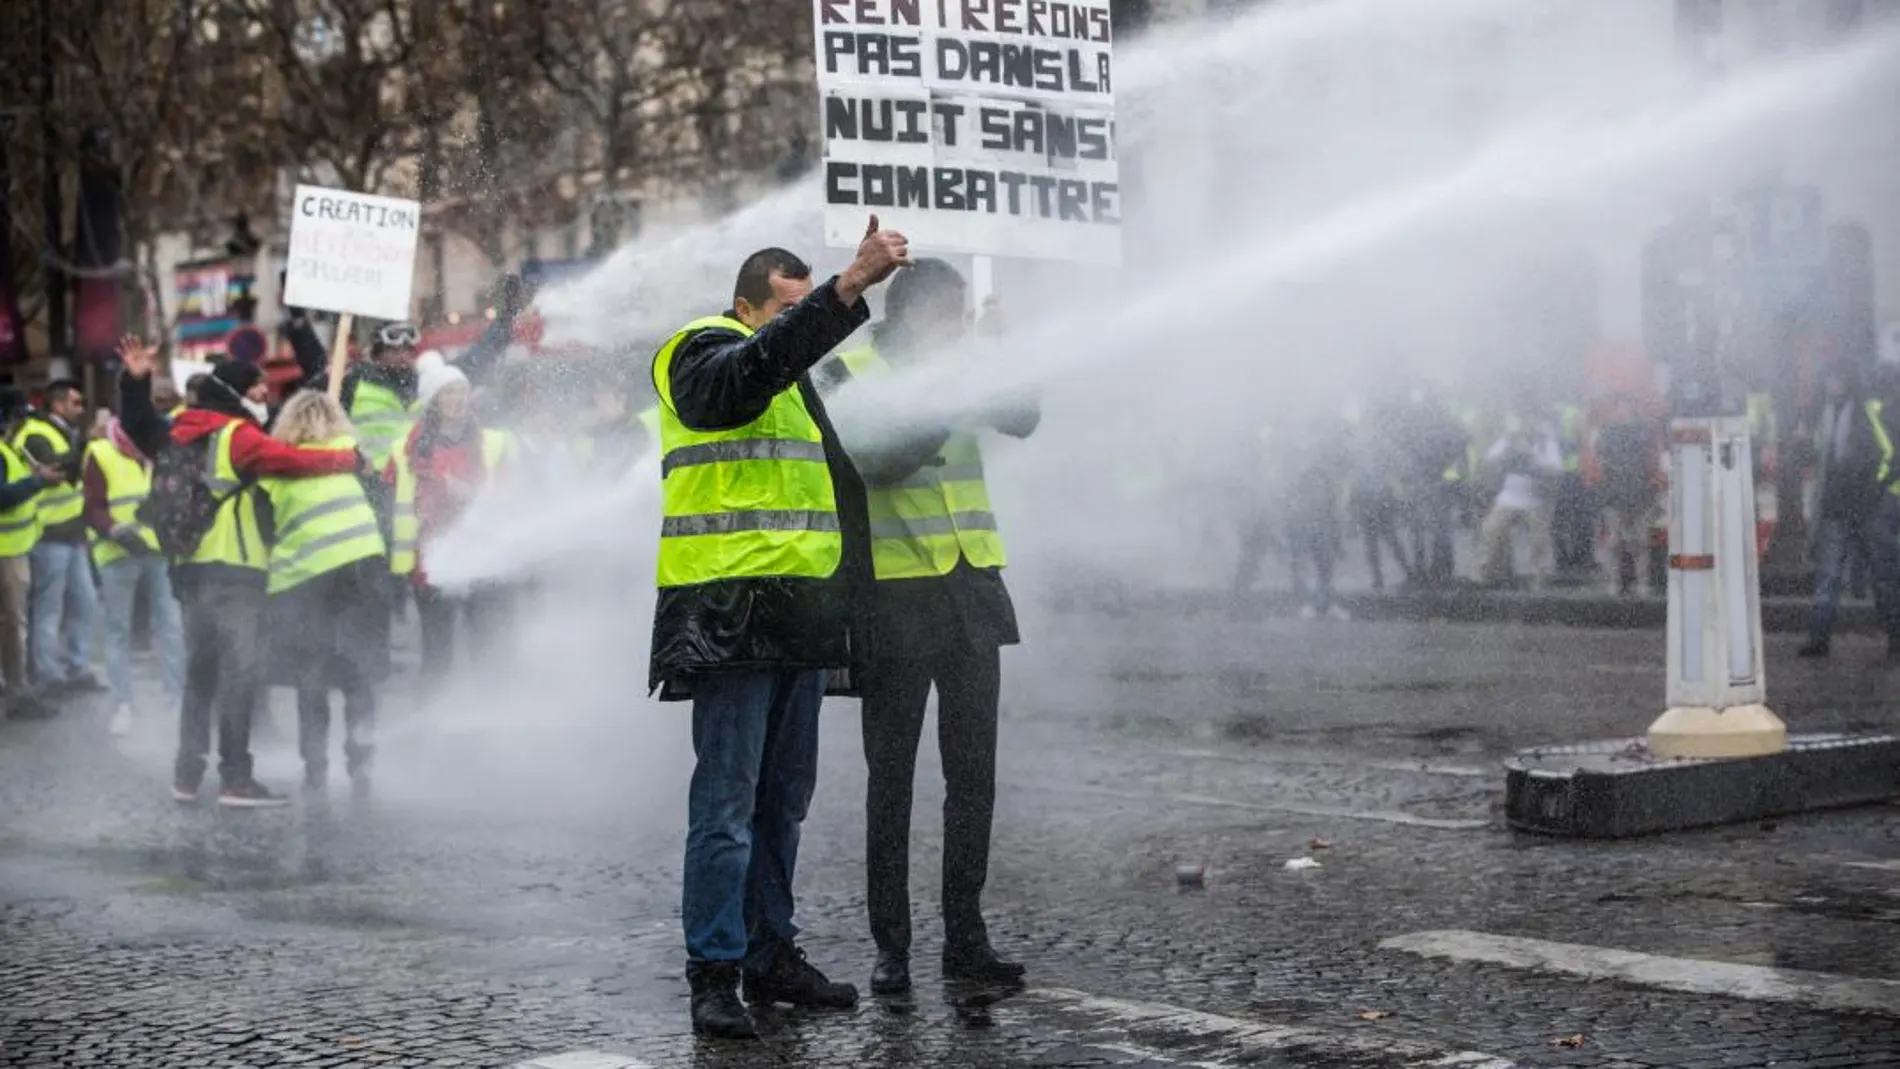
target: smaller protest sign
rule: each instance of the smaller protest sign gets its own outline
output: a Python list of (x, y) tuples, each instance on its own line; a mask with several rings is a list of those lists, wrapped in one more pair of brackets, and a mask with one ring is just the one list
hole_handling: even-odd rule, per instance
[(197, 376), (210, 373), (215, 365), (209, 362), (186, 359), (174, 356), (170, 362), (170, 369), (173, 382), (181, 397), (185, 396), (188, 382)]

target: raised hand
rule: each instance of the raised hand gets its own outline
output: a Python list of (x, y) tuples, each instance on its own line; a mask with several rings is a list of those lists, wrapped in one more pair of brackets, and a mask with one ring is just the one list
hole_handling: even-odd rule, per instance
[(140, 379), (148, 378), (157, 367), (157, 347), (148, 343), (134, 335), (127, 334), (122, 338), (117, 350), (124, 372), (133, 378)]
[(880, 229), (878, 216), (872, 215), (854, 261), (839, 277), (838, 291), (841, 298), (848, 304), (855, 304), (865, 291), (887, 279), (898, 270), (910, 264), (907, 239), (901, 232)]

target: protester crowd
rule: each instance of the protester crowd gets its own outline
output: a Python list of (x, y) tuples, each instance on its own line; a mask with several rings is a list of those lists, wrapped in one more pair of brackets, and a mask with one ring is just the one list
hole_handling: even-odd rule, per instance
[[(1498, 588), (1601, 584), (1628, 596), (1661, 579), (1651, 560), (1660, 547), (1666, 456), (1666, 418), (1657, 405), (1634, 396), (1612, 393), (1585, 405), (1541, 403), (1527, 394), (1501, 406), (1451, 403), (1430, 387), (1420, 386), (1344, 403), (1339, 414), (1324, 414), (1263, 432), (1265, 481), (1273, 487), (1243, 519), (1237, 590), (1254, 586), (1267, 556), (1277, 550), (1287, 563), (1306, 617), (1346, 615), (1335, 598), (1334, 573), (1351, 537), (1363, 546), (1365, 570), (1374, 591), (1386, 591), (1391, 576), (1406, 590), (1441, 589), (1463, 583)], [(1464, 541), (1469, 570), (1460, 575), (1458, 545)]]

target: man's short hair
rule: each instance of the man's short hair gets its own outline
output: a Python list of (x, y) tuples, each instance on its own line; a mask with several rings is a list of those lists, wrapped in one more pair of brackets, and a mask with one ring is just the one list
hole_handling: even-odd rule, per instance
[(77, 381), (70, 379), (60, 379), (49, 382), (43, 394), (48, 403), (63, 397), (69, 392), (83, 394), (83, 389)]
[(770, 279), (775, 274), (791, 281), (811, 278), (812, 268), (796, 255), (782, 248), (772, 247), (755, 252), (744, 261), (737, 276), (734, 289), (734, 303), (743, 300), (756, 308), (764, 304), (773, 297)]

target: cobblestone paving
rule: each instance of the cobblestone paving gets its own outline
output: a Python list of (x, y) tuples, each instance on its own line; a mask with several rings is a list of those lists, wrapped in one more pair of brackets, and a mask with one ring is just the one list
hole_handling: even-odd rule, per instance
[[(1160, 636), (1111, 621), (1038, 621), (1039, 645), (1013, 654), (990, 910), (997, 942), (1030, 963), (1033, 984), (1321, 1037), (1250, 1045), (1228, 1035), (1109, 1028), (1057, 997), (989, 1001), (944, 988), (933, 970), (937, 766), (925, 761), (918, 811), (919, 1000), (912, 1006), (867, 1005), (852, 1015), (774, 1015), (769, 1041), (747, 1049), (698, 1044), (687, 1033), (676, 915), (686, 737), (677, 710), (550, 707), (501, 719), (451, 707), (390, 714), (377, 800), (242, 814), (163, 803), (170, 724), (149, 723), (123, 744), (106, 738), (102, 708), (0, 732), (0, 1066), (508, 1066), (533, 1056), (585, 1049), (619, 1052), (657, 1066), (1403, 1066), (1470, 1051), (1529, 1066), (1900, 1066), (1900, 1015), (1820, 1013), (1799, 1003), (1698, 995), (1380, 950), (1379, 940), (1422, 930), (1463, 929), (1705, 960), (1900, 980), (1900, 870), (1848, 863), (1900, 859), (1900, 807), (1877, 807), (1637, 842), (1584, 844), (1523, 839), (1498, 826), (1496, 756), (1532, 742), (1639, 731), (1659, 699), (1660, 659), (1653, 635), (1387, 624), (1316, 627), (1196, 618)], [(855, 707), (843, 702), (825, 720), (824, 773), (800, 864), (801, 917), (814, 961), (862, 983), (872, 957), (862, 909), (862, 779)], [(1771, 640), (1772, 695), (1797, 727), (1899, 725), (1874, 648), (1848, 639), (1828, 668), (1798, 666)], [(263, 751), (264, 773), (286, 783), (295, 765), (283, 738)], [(1205, 890), (1180, 892), (1172, 874), (1182, 861), (1207, 865)], [(1317, 870), (1286, 871), (1294, 856), (1319, 860)]]

